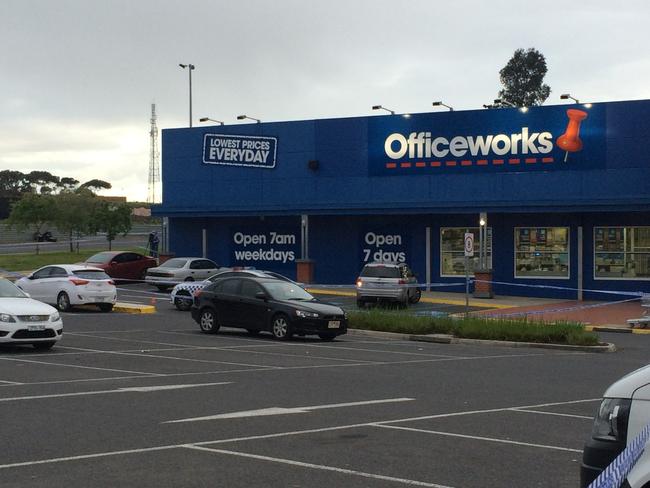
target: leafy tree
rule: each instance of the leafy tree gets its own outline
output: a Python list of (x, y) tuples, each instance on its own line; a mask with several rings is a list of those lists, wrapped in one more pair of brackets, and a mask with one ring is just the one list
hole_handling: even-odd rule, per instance
[(74, 252), (73, 245), (73, 235), (79, 236), (93, 233), (93, 223), (95, 208), (97, 204), (97, 200), (94, 194), (88, 190), (81, 190), (79, 191), (63, 191), (53, 197), (53, 201), (55, 209), (53, 221), (59, 231), (68, 238), (69, 242), (70, 252)]
[(59, 182), (59, 187), (63, 190), (71, 191), (75, 189), (79, 183), (79, 181), (73, 178), (69, 177), (62, 177)]
[(111, 184), (105, 181), (97, 179), (92, 179), (82, 184), (79, 188), (85, 188), (97, 190), (102, 189), (108, 189), (113, 188)]
[[(32, 193), (25, 193), (20, 200), (14, 203), (9, 217), (7, 223), (12, 227), (22, 230), (29, 228), (34, 231), (34, 234), (40, 233), (44, 225), (53, 221), (55, 212), (55, 207), (52, 196)], [(39, 254), (39, 247), (37, 243), (36, 253)]]
[(518, 107), (524, 107), (541, 105), (548, 97), (551, 91), (550, 87), (542, 82), (547, 72), (546, 58), (540, 52), (533, 48), (526, 49), (517, 49), (506, 65), (500, 72), (500, 81), (504, 88), (499, 91), (499, 98), (506, 104)]
[(126, 235), (131, 229), (132, 224), (131, 217), (131, 209), (129, 205), (125, 203), (117, 205), (109, 202), (101, 201), (97, 205), (94, 217), (95, 230), (106, 232), (106, 238), (109, 244), (109, 250), (112, 250), (112, 242), (118, 234)]
[(25, 176), (33, 191), (43, 193), (52, 193), (53, 189), (59, 184), (60, 178), (46, 171), (32, 171)]

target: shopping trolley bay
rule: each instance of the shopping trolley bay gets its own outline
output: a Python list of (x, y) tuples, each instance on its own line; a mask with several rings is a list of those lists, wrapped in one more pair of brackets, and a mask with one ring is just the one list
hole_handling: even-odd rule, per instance
[(241, 330), (222, 328), (218, 334), (202, 334), (187, 312), (176, 311), (168, 302), (158, 302), (156, 314), (133, 315), (79, 310), (63, 314), (65, 336), (52, 350), (43, 352), (11, 345), (0, 350), (0, 410), (4, 420), (0, 467), (3, 486), (81, 486), (378, 487), (420, 486), (431, 487), (578, 486), (582, 448), (604, 389), (621, 375), (646, 364), (650, 349), (648, 335), (602, 334), (602, 341), (615, 342), (620, 352), (609, 354), (416, 342), (348, 334), (328, 343), (308, 336), (280, 342), (263, 333), (253, 337)]

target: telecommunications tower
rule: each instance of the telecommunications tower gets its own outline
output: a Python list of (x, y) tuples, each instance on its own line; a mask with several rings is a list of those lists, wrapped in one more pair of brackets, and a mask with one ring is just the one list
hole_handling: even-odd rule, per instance
[(151, 111), (150, 146), (150, 158), (149, 165), (148, 188), (148, 192), (147, 203), (159, 203), (160, 199), (158, 197), (161, 191), (157, 191), (156, 184), (160, 182), (160, 155), (158, 147), (158, 130), (156, 120), (155, 104), (151, 103)]

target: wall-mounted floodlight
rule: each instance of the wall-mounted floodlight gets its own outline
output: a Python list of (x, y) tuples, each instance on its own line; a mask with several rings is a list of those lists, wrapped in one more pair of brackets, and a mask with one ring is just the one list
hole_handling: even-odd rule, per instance
[(237, 118), (237, 120), (243, 120), (248, 119), (256, 121), (258, 123), (262, 122), (261, 121), (261, 120), (256, 118), (245, 115), (238, 115)]
[(372, 105), (372, 110), (384, 110), (388, 112), (390, 112), (391, 115), (395, 115), (395, 111), (389, 109), (384, 107), (381, 105), (374, 105), (373, 107)]
[(449, 111), (453, 111), (454, 110), (452, 106), (447, 105), (441, 101), (434, 101), (433, 103), (432, 101), (432, 106), (436, 107), (437, 106), (443, 106), (449, 109)]
[(574, 101), (576, 103), (580, 103), (579, 100), (573, 97), (569, 94), (561, 94), (560, 97), (560, 99), (567, 100), (565, 99), (570, 99)]
[(224, 123), (225, 122), (221, 121), (206, 117), (203, 117), (198, 120), (201, 122), (205, 122), (209, 121), (217, 123), (221, 125), (224, 125)]

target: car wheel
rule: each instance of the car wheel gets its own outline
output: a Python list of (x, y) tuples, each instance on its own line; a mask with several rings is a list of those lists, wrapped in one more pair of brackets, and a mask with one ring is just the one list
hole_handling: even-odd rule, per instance
[(65, 292), (60, 292), (58, 296), (57, 295), (57, 300), (56, 305), (59, 311), (65, 311), (63, 312), (70, 310), (71, 306), (69, 297), (67, 293)]
[(38, 350), (48, 350), (50, 349), (55, 345), (56, 341), (45, 341), (43, 342), (37, 342), (32, 344), (35, 349)]
[(167, 292), (170, 287), (166, 285), (156, 285), (156, 288), (161, 292)]
[(98, 306), (101, 312), (107, 313), (112, 311), (113, 309), (113, 304), (109, 303), (101, 303), (103, 304), (98, 304)]
[(188, 298), (180, 298), (176, 297), (174, 300), (174, 304), (176, 308), (180, 311), (189, 311), (191, 307), (192, 303), (192, 300)]
[(419, 302), (420, 301), (422, 292), (421, 291), (419, 288), (415, 288), (415, 293), (411, 296), (409, 300), (411, 304), (414, 304)]
[(214, 310), (210, 308), (204, 308), (201, 312), (199, 318), (199, 325), (202, 332), (207, 333), (216, 333), (219, 329), (219, 324), (217, 323), (217, 319), (216, 314)]
[(320, 333), (318, 334), (319, 338), (323, 340), (324, 341), (331, 341), (335, 339), (336, 335), (337, 334), (332, 332), (328, 332), (326, 333)]
[(139, 279), (141, 281), (145, 281), (146, 275), (147, 273), (147, 269), (143, 269), (140, 274)]
[(271, 331), (274, 338), (280, 340), (285, 340), (289, 339), (292, 335), (291, 327), (289, 322), (289, 318), (284, 314), (278, 314), (273, 317)]
[(187, 282), (193, 282), (194, 280), (194, 278), (190, 276), (186, 277), (184, 281)]

